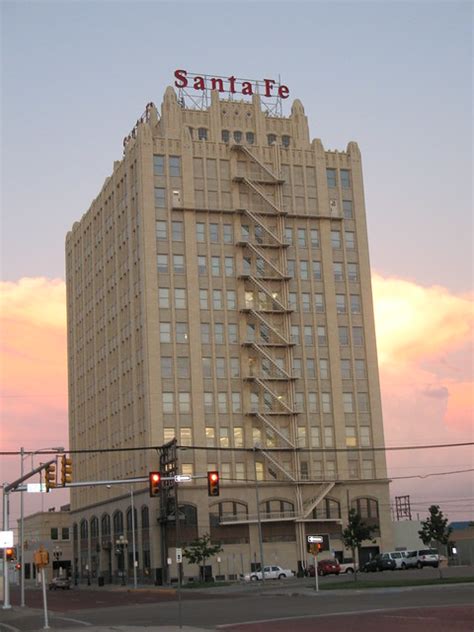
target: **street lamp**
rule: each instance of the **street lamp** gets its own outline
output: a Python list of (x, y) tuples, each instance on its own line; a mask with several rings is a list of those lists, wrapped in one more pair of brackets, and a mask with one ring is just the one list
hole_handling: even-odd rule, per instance
[(121, 568), (122, 576), (122, 585), (124, 586), (126, 585), (125, 578), (125, 550), (128, 545), (128, 540), (122, 535), (120, 535), (116, 542), (117, 547), (116, 551), (118, 555), (121, 555), (122, 563), (122, 570)]
[[(20, 493), (20, 561), (21, 565), (20, 570), (20, 607), (25, 607), (25, 589), (24, 582), (25, 584), (24, 569), (24, 510), (23, 489)], [(46, 451), (52, 450), (58, 452), (64, 452), (64, 447), (46, 447), (34, 451), (30, 454), (31, 458), (31, 468), (33, 471), (33, 457), (37, 454)], [(24, 462), (25, 456), (24, 451), (25, 453), (24, 447), (20, 447), (21, 465), (21, 477), (24, 473)], [(43, 511), (43, 495), (41, 498), (42, 506)]]
[(61, 574), (61, 567), (59, 563), (60, 558), (61, 558), (63, 553), (58, 544), (53, 551), (53, 556), (54, 560), (58, 563), (58, 567), (57, 576), (59, 577)]
[[(132, 536), (132, 545), (133, 567), (133, 575), (134, 589), (137, 589), (137, 566), (136, 557), (137, 559), (136, 550), (136, 537), (135, 528), (136, 530), (135, 519), (134, 496), (133, 487), (130, 487), (131, 518)], [(107, 485), (107, 488), (111, 489), (111, 485)]]

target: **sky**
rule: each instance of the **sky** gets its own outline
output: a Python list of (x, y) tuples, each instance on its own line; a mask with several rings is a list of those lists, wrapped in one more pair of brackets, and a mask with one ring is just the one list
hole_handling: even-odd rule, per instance
[[(321, 139), (326, 149), (344, 150), (351, 139), (357, 141), (362, 151), (386, 444), (390, 446), (472, 442), (473, 378), (472, 113), (472, 5), (468, 2), (178, 2), (41, 2), (3, 1), (1, 5), (1, 193), (0, 332), (1, 440), (2, 450), (31, 449), (68, 444), (64, 262), (64, 238), (74, 222), (86, 211), (122, 153), (122, 142), (150, 100), (159, 105), (176, 67), (214, 75), (280, 79), (291, 89), (286, 110), (297, 97), (304, 105), (312, 137)], [(439, 503), (450, 519), (474, 519), (473, 472), (435, 476), (431, 474), (474, 468), (472, 447), (387, 453), (392, 494), (410, 494), (414, 511), (424, 517), (428, 504)], [(2, 480), (10, 480), (18, 470), (18, 457), (2, 458)], [(58, 491), (43, 500), (44, 506), (58, 505), (66, 500)], [(28, 498), (27, 511), (41, 507), (39, 497)], [(17, 499), (12, 499), (12, 516), (17, 513)]]

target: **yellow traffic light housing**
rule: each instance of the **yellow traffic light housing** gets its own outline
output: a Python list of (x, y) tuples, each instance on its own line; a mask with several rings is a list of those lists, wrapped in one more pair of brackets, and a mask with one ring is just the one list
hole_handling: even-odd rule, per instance
[(45, 473), (45, 480), (46, 492), (50, 492), (50, 489), (56, 488), (57, 484), (57, 478), (56, 463), (52, 463), (47, 466)]
[(219, 471), (210, 471), (207, 473), (208, 483), (208, 496), (212, 497), (219, 496), (220, 491), (219, 490)]
[(150, 497), (156, 497), (160, 495), (160, 491), (161, 475), (159, 472), (154, 471), (149, 473), (149, 491)]
[(65, 455), (61, 457), (61, 483), (63, 487), (67, 484), (72, 483), (72, 459), (65, 456)]

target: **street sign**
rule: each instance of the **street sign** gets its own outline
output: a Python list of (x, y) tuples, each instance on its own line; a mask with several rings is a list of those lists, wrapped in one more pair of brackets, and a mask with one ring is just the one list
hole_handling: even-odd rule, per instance
[(179, 474), (174, 476), (174, 480), (177, 482), (187, 482), (192, 480), (192, 476), (188, 475)]
[(180, 548), (176, 548), (176, 562), (178, 563), (182, 563), (182, 549)]
[(28, 483), (26, 486), (27, 490), (26, 488), (27, 493), (37, 493), (46, 492), (46, 485), (43, 483)]
[(0, 548), (8, 548), (13, 547), (13, 532), (12, 530), (10, 531), (0, 531)]
[(307, 542), (310, 544), (319, 544), (323, 543), (323, 536), (321, 535), (307, 535)]

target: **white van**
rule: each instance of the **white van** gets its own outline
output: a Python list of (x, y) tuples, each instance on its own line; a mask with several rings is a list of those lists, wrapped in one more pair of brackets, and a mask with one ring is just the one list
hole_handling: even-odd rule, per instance
[(407, 553), (407, 551), (396, 551), (392, 552), (385, 553), (382, 555), (386, 555), (391, 559), (395, 561), (397, 570), (404, 569), (407, 567), (404, 563)]

